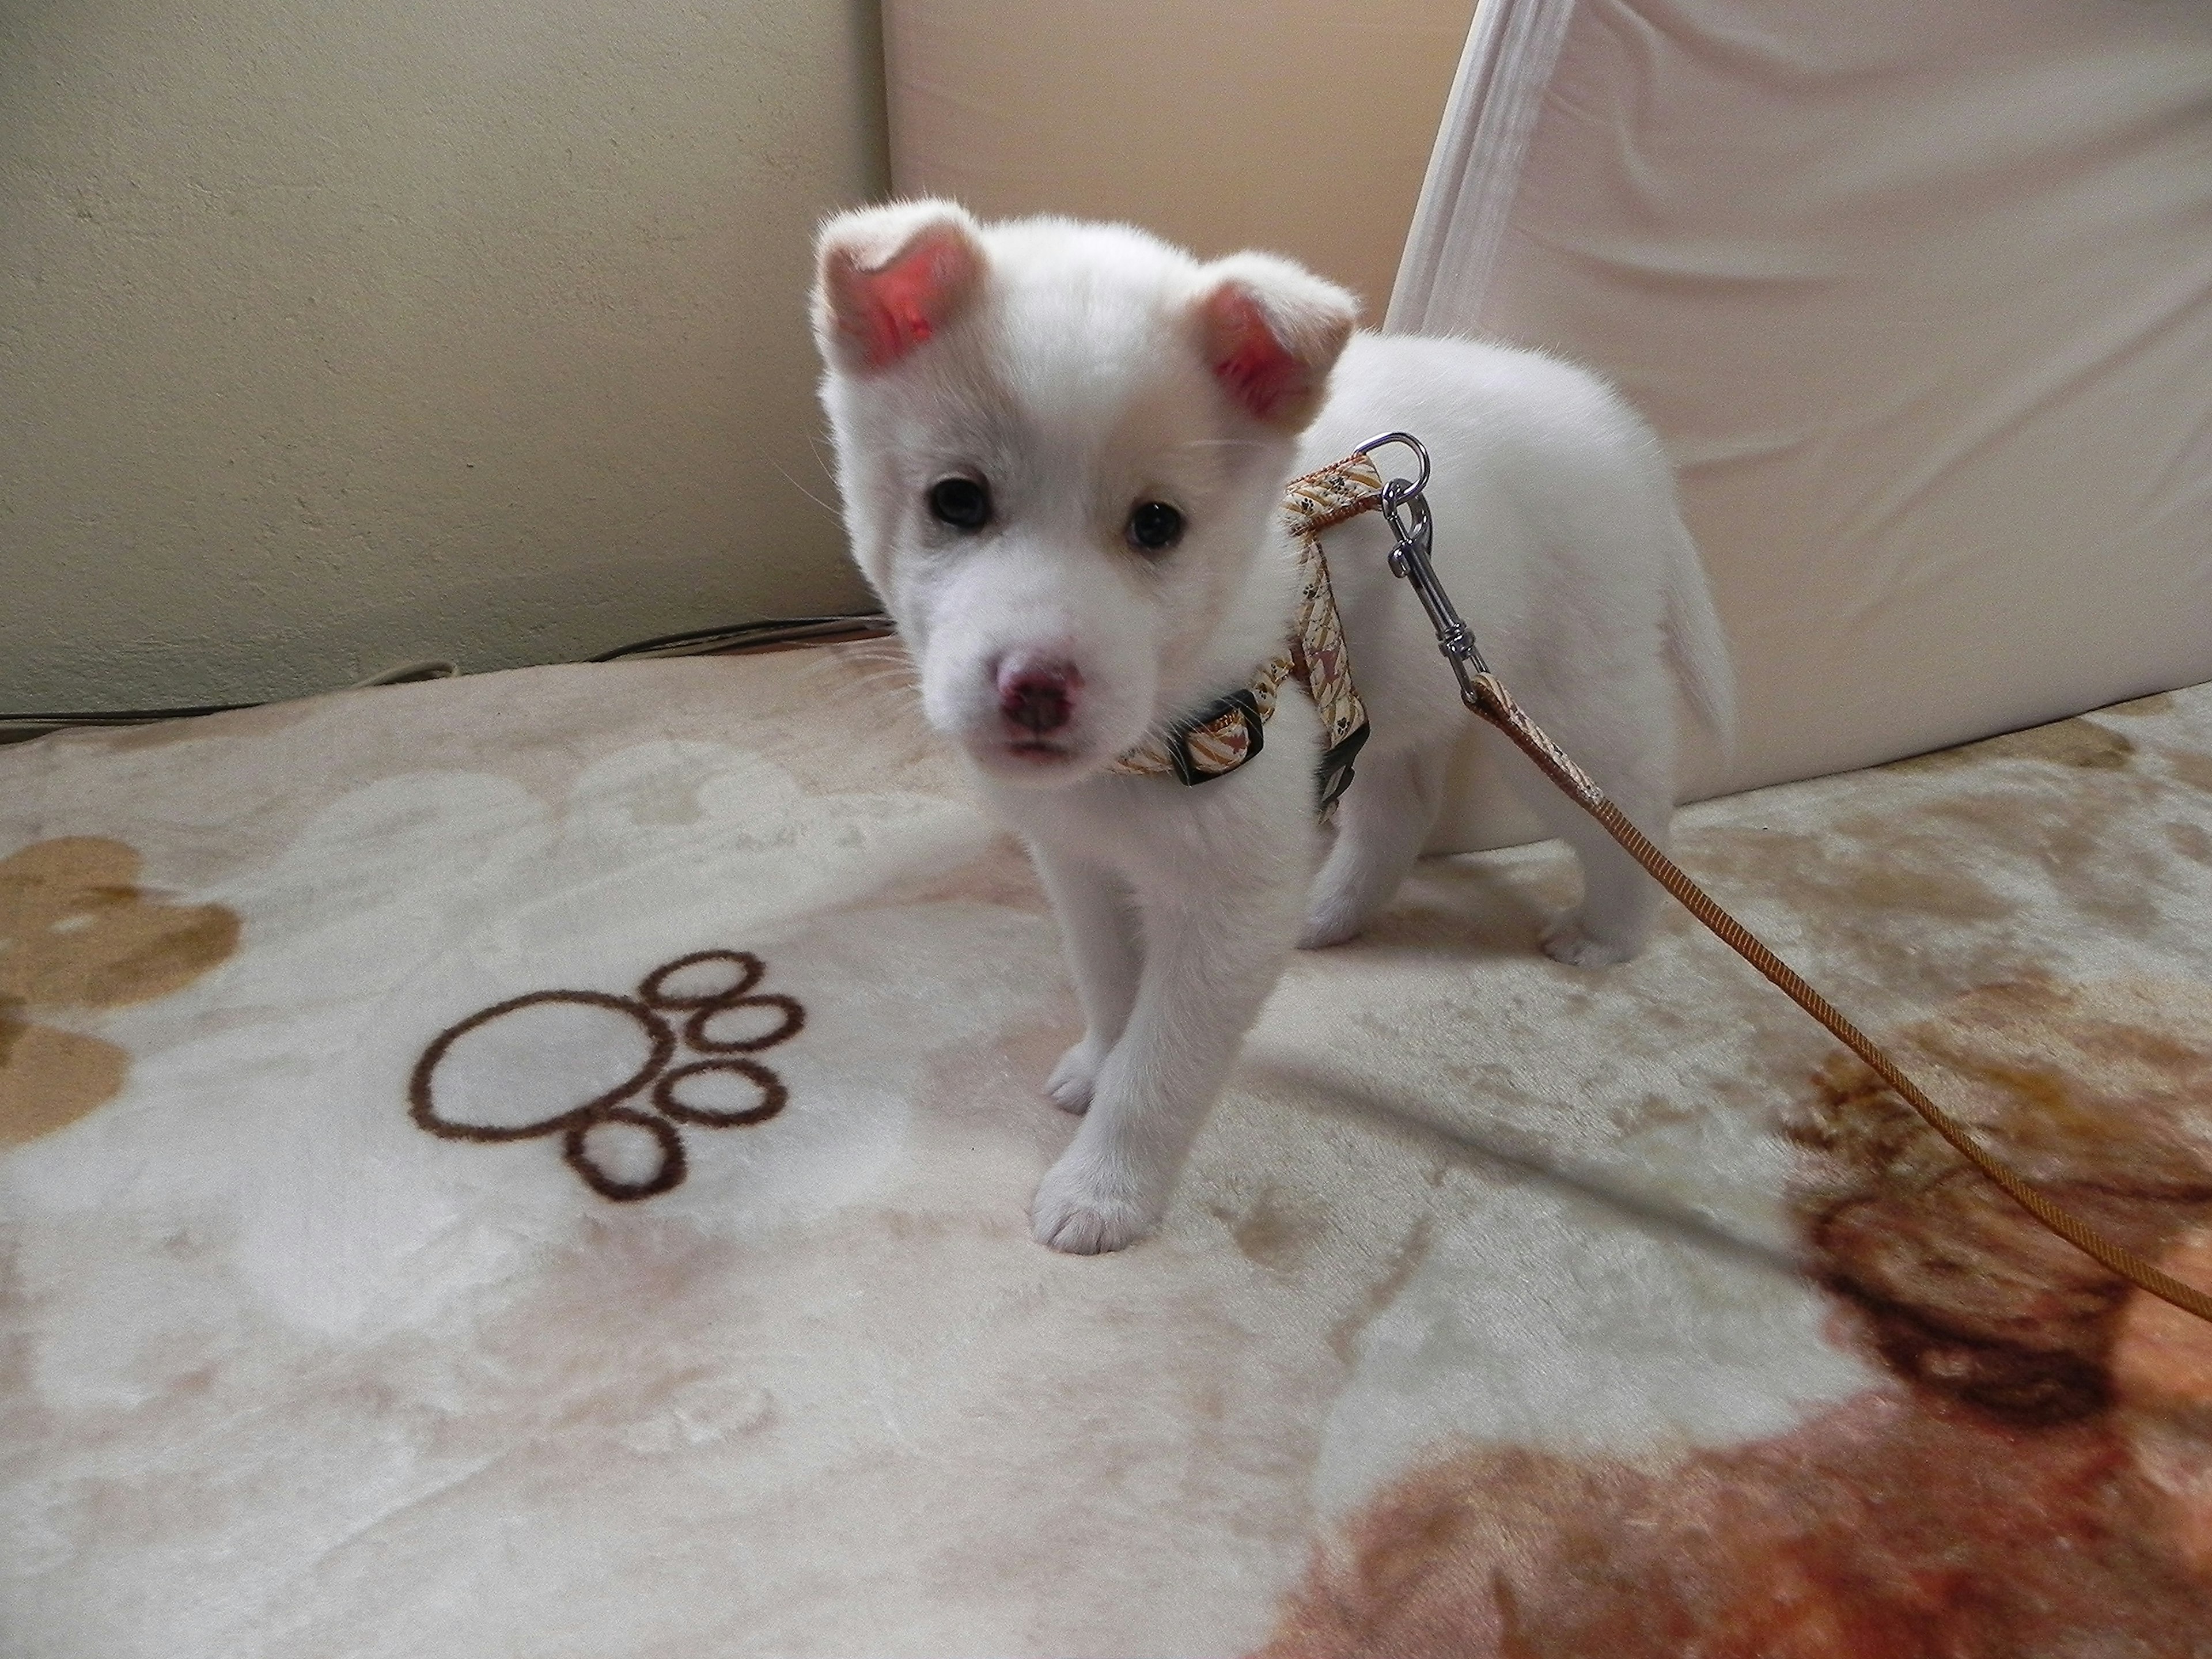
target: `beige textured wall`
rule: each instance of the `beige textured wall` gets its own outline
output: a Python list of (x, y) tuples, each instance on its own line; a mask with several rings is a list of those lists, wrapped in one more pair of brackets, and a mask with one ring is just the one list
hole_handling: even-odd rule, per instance
[(884, 188), (878, 25), (872, 0), (758, 6), (598, 0), (0, 0), (0, 712), (271, 697), (323, 688), (415, 655), (453, 654), (471, 670), (580, 655), (657, 632), (866, 602), (844, 562), (821, 460), (803, 303), (811, 228), (820, 213)]
[(1049, 212), (1133, 222), (1210, 257), (1254, 246), (1295, 256), (1362, 295), (1370, 324), (1381, 322), (1473, 9), (1472, 0), (1406, 0), (1364, 10), (1304, 0), (884, 0), (894, 183), (902, 192), (951, 194), (988, 216)]

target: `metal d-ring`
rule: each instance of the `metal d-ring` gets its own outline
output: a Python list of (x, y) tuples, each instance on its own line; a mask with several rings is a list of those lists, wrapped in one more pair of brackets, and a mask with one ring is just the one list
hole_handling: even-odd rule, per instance
[(1410, 434), (1401, 431), (1392, 431), (1379, 435), (1358, 447), (1353, 453), (1367, 457), (1378, 448), (1396, 445), (1411, 448), (1419, 461), (1419, 476), (1413, 480), (1394, 479), (1385, 484), (1383, 505), (1387, 510), (1408, 498), (1422, 495), (1431, 474), (1430, 458), (1425, 446)]

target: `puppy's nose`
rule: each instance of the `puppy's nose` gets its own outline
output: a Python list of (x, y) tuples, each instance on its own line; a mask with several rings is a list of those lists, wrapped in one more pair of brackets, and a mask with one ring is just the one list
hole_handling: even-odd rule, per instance
[(1028, 658), (1008, 658), (999, 667), (996, 678), (999, 704), (1004, 717), (1038, 736), (1063, 728), (1073, 718), (1074, 698), (1082, 678), (1073, 665), (1063, 661)]

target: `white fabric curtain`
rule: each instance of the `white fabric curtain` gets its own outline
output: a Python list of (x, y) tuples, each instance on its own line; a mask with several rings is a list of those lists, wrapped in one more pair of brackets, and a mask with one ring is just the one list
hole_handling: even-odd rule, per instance
[[(1660, 428), (1680, 470), (1686, 514), (1705, 553), (1744, 688), (1741, 746), (1696, 783), (1731, 789), (1863, 765), (2212, 678), (2212, 5), (2179, 0), (1481, 0), (1389, 313), (1393, 329), (1481, 333), (1575, 356), (1609, 374)], [(1497, 838), (1462, 819), (1438, 845)], [(1462, 599), (1480, 630), (1480, 595)]]

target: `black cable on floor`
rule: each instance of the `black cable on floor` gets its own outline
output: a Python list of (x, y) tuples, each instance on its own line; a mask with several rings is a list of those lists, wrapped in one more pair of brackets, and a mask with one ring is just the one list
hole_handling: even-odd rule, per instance
[[(619, 647), (584, 660), (592, 664), (694, 655), (732, 653), (794, 645), (882, 637), (893, 630), (889, 617), (871, 612), (807, 617), (770, 619), (659, 636)], [(126, 727), (265, 706), (258, 702), (92, 712), (41, 712), (0, 716), (0, 744), (19, 742), (60, 730)], [(403, 665), (339, 689), (350, 690), (457, 677), (459, 669), (449, 661), (427, 660)]]

